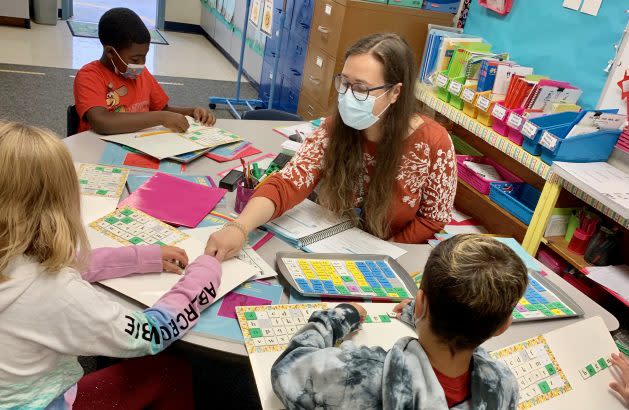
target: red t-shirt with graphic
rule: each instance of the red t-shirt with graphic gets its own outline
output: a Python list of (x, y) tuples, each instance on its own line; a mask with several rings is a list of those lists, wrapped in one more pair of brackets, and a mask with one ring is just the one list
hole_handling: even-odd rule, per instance
[(158, 111), (167, 106), (169, 99), (162, 88), (149, 71), (145, 68), (139, 77), (133, 80), (124, 78), (103, 65), (100, 61), (96, 60), (84, 66), (78, 71), (74, 83), (74, 95), (76, 108), (80, 119), (79, 132), (89, 130), (90, 126), (84, 117), (87, 111), (94, 107), (103, 107), (113, 112), (139, 112)]

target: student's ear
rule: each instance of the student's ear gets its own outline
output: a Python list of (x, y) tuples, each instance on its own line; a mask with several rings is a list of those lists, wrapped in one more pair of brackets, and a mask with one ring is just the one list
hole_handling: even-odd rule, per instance
[(504, 324), (499, 327), (494, 333), (493, 336), (498, 336), (502, 334), (509, 328), (512, 323), (513, 320), (511, 316), (504, 322)]
[(105, 45), (104, 48), (104, 52), (107, 58), (113, 60), (116, 55), (112, 46)]
[(425, 295), (423, 291), (424, 290), (419, 289), (416, 295), (415, 301), (415, 305), (414, 310), (415, 318), (419, 318), (425, 315), (428, 312), (424, 312), (424, 306), (426, 306), (426, 311), (427, 309), (427, 304), (425, 304)]
[(389, 92), (389, 101), (391, 104), (395, 103), (398, 99), (401, 92), (402, 84), (403, 83), (398, 83), (391, 88)]

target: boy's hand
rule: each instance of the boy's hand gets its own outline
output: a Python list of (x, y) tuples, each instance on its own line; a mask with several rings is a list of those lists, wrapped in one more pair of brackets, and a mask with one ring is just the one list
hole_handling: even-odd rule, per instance
[(395, 306), (393, 310), (397, 315), (398, 318), (400, 318), (404, 308), (413, 300), (411, 299), (406, 299)]
[(216, 118), (210, 110), (200, 107), (196, 107), (193, 112), (193, 117), (197, 122), (207, 126), (212, 126), (216, 123)]
[(629, 359), (623, 354), (616, 354), (612, 353), (611, 358), (614, 368), (619, 369), (620, 377), (618, 381), (611, 382), (609, 386), (613, 390), (618, 394), (626, 407), (629, 408)]
[(359, 314), (360, 320), (359, 320), (361, 324), (364, 323), (367, 313), (365, 309), (360, 305), (352, 302), (353, 303), (348, 303), (351, 305), (357, 310)]
[(163, 270), (167, 272), (182, 274), (184, 269), (188, 264), (188, 257), (184, 249), (172, 246), (162, 246), (161, 249), (163, 264)]
[(169, 111), (162, 111), (162, 118), (161, 125), (175, 132), (185, 132), (189, 127), (188, 121), (184, 115), (177, 113)]

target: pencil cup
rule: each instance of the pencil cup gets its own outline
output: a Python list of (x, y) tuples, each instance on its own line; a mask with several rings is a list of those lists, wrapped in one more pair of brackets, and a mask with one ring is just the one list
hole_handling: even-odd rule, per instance
[(574, 232), (572, 237), (568, 245), (568, 249), (580, 255), (584, 254), (587, 246), (593, 234), (588, 234), (577, 227)]
[(248, 188), (244, 186), (244, 180), (238, 182), (236, 193), (236, 197), (235, 202), (234, 209), (236, 213), (241, 213), (252, 196), (254, 192), (255, 192), (253, 188)]

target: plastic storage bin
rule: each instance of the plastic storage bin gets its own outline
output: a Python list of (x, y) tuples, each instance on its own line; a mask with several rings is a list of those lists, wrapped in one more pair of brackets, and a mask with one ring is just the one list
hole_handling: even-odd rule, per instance
[[(394, 5), (413, 8), (422, 8), (423, 2), (423, 0), (388, 0), (388, 5)], [(381, 2), (386, 3), (387, 1), (386, 0), (378, 1), (379, 2)], [(373, 1), (375, 0), (371, 0), (369, 1)]]
[(553, 128), (570, 125), (579, 114), (571, 111), (534, 118), (526, 122), (533, 124), (533, 133), (527, 132), (532, 128), (525, 124), (522, 128), (521, 132), (523, 136), (522, 148), (531, 154), (537, 156), (541, 155), (541, 147), (538, 143), (543, 131)]
[(482, 93), (478, 93), (475, 104), (478, 110), (477, 119), (480, 123), (486, 126), (491, 127), (493, 122), (493, 116), (491, 115), (493, 108), (495, 102), (489, 101), (489, 105), (482, 106), (484, 102), (486, 105), (486, 100), (490, 99), (490, 94), (483, 96)]
[(522, 115), (525, 109), (523, 108), (518, 108), (510, 111), (507, 116), (506, 120), (507, 132), (507, 138), (511, 141), (518, 145), (522, 145), (523, 137), (520, 131), (522, 127), (526, 121)]
[[(458, 77), (450, 80), (448, 87), (448, 91), (450, 95), (449, 104), (458, 109), (461, 110), (463, 109), (464, 103), (460, 96), (464, 88), (465, 77)], [(458, 91), (458, 94), (455, 92)]]
[(537, 259), (544, 265), (551, 269), (555, 274), (561, 274), (565, 271), (568, 266), (566, 262), (554, 253), (544, 249), (543, 249), (538, 252)]
[(541, 192), (530, 185), (523, 183), (496, 182), (491, 184), (490, 192), (489, 196), (491, 200), (507, 211), (525, 224), (529, 225), (533, 215), (536, 206), (541, 194)]
[[(566, 136), (575, 124), (579, 122), (584, 115), (592, 111), (582, 111), (578, 116), (569, 126), (561, 127), (543, 132), (539, 140), (541, 147), (541, 160), (551, 165), (553, 161), (576, 162), (604, 162), (608, 160), (620, 135), (621, 130), (603, 130), (592, 133), (579, 135), (568, 138)], [(596, 112), (616, 113), (618, 110), (604, 110)]]
[(477, 87), (474, 85), (472, 89), (471, 86), (468, 90), (467, 86), (463, 91), (461, 97), (463, 101), (463, 113), (476, 120), (478, 114), (478, 110), (475, 104), (476, 99), (478, 94), (473, 90)]
[[(490, 186), (492, 182), (523, 182), (520, 178), (489, 158), (464, 155), (457, 155), (457, 168), (458, 176), (479, 192), (485, 195), (489, 195), (490, 191)], [(465, 165), (466, 160), (478, 163), (490, 165), (494, 167), (502, 178), (500, 181), (494, 181), (481, 177)]]
[(498, 101), (493, 105), (492, 109), (491, 114), (493, 118), (492, 129), (502, 136), (507, 136), (507, 131), (506, 120), (510, 110), (503, 105), (505, 101)]
[(446, 102), (449, 102), (450, 94), (447, 89), (450, 80), (447, 76), (447, 71), (449, 70), (445, 70), (436, 76), (436, 94), (438, 98)]

